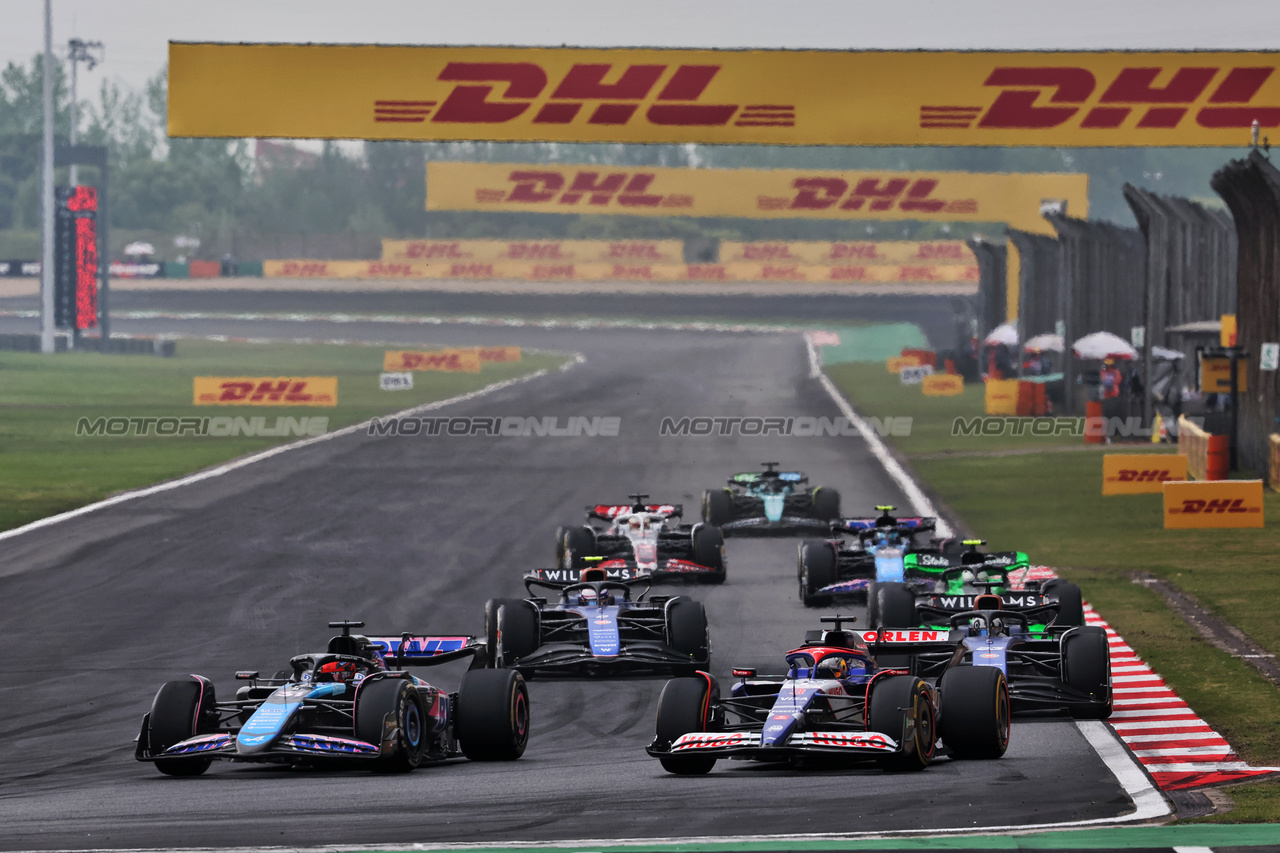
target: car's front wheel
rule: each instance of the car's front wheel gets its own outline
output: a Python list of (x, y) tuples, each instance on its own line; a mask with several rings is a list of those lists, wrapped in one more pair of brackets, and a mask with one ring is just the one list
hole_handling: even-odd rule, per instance
[(515, 669), (471, 670), (464, 674), (459, 693), (455, 730), (460, 747), (467, 758), (482, 761), (508, 761), (520, 758), (526, 749), (529, 735), (529, 706), (528, 689), (522, 676)]
[[(216, 701), (211, 683), (192, 678), (165, 682), (154, 698), (149, 717), (148, 742), (151, 754), (157, 755), (176, 744), (200, 733), (201, 723), (206, 717), (205, 709), (213, 707)], [(171, 776), (193, 776), (203, 774), (211, 765), (213, 759), (196, 757), (156, 759), (155, 763), (158, 771)]]

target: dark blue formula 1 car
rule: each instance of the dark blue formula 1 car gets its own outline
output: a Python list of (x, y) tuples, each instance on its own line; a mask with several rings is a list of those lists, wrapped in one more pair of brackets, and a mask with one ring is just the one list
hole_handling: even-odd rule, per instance
[(868, 647), (865, 635), (840, 629), (851, 618), (822, 618), (835, 629), (809, 632), (803, 645), (786, 653), (786, 675), (758, 678), (754, 669), (733, 669), (739, 680), (723, 698), (717, 681), (705, 672), (667, 682), (659, 698), (655, 739), (646, 750), (670, 772), (687, 776), (709, 772), (720, 758), (784, 762), (819, 756), (875, 761), (886, 770), (920, 770), (942, 753), (957, 758), (999, 758), (1007, 749), (1010, 726), (1008, 688), (1002, 671), (972, 667), (945, 667), (937, 686), (902, 669), (890, 669), (876, 663), (879, 649), (891, 646), (896, 654), (954, 654), (959, 647), (944, 631), (884, 632), (874, 635), (875, 646)]
[[(798, 547), (797, 566), (800, 599), (808, 606), (825, 606), (836, 600), (865, 601), (870, 585), (878, 581), (903, 581), (905, 573), (905, 557), (909, 554), (939, 554), (951, 540), (923, 539), (923, 535), (935, 531), (936, 519), (932, 517), (897, 517), (892, 515), (895, 506), (876, 506), (879, 517), (844, 518), (831, 523), (830, 528), (835, 537), (821, 540), (806, 540)], [(843, 536), (854, 537), (846, 546)]]
[[(685, 596), (648, 595), (651, 581), (646, 575), (624, 580), (610, 579), (605, 569), (598, 567), (582, 569), (579, 581), (548, 580), (545, 576), (558, 576), (561, 570), (544, 570), (524, 577), (529, 599), (491, 599), (485, 606), (486, 635), (493, 665), (515, 668), (528, 678), (536, 672), (587, 675), (622, 673), (690, 673), (709, 666), (710, 642), (705, 609), (701, 603)], [(553, 594), (554, 600), (534, 594), (534, 587), (540, 587)]]
[(777, 471), (778, 462), (765, 462), (763, 471), (738, 473), (729, 478), (727, 486), (704, 491), (702, 513), (704, 522), (718, 527), (727, 536), (793, 536), (828, 531), (830, 523), (840, 517), (840, 495), (835, 490), (824, 486), (808, 487), (808, 477), (801, 471)]
[[(214, 760), (363, 767), (381, 771), (409, 771), (422, 764), (462, 756), (475, 760), (515, 760), (523, 754), (529, 734), (529, 701), (523, 678), (513, 670), (484, 669), (486, 648), (469, 637), (420, 636), (368, 637), (349, 633), (363, 622), (335, 622), (329, 626), (342, 629), (323, 652), (297, 655), (273, 679), (260, 679), (257, 672), (237, 672), (235, 678), (249, 682), (237, 690), (235, 701), (218, 702), (212, 681), (199, 675), (163, 684), (142, 724), (135, 752), (137, 760), (153, 762), (163, 774), (191, 777), (205, 772)], [(405, 665), (427, 666), (465, 658), (473, 659), (457, 692), (445, 692), (402, 670)]]

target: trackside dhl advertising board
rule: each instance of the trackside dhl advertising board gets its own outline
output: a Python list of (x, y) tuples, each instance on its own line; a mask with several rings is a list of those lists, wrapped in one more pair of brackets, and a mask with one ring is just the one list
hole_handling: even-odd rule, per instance
[(1187, 481), (1187, 456), (1179, 454), (1104, 454), (1103, 459), (1103, 472), (1102, 495), (1162, 493), (1165, 481)]
[(668, 143), (754, 143), (775, 145), (966, 146), (1240, 146), (1255, 119), (1263, 129), (1280, 127), (1280, 54), (1272, 52), (1071, 52), (605, 49), (424, 46), (214, 44), (170, 43), (168, 133), (175, 137), (259, 137)]
[(1264, 528), (1263, 485), (1261, 480), (1217, 481), (1168, 481), (1163, 484), (1164, 525), (1166, 529), (1214, 528)]
[(502, 261), (531, 262), (562, 261), (655, 264), (684, 264), (682, 240), (633, 240), (611, 241), (578, 240), (516, 241), (494, 240), (382, 240), (382, 260), (392, 262), (431, 263), (458, 263)]
[(953, 396), (964, 394), (964, 380), (962, 376), (949, 374), (934, 374), (923, 377), (922, 386), (922, 393), (926, 396)]
[[(1088, 176), (1081, 173), (996, 173), (757, 169), (701, 169), (599, 165), (432, 162), (427, 163), (426, 209), (439, 210), (717, 217), (968, 222), (1001, 222), (1036, 233), (1054, 234), (1039, 212), (1043, 200), (1065, 201), (1071, 215), (1085, 217), (1088, 212)], [(826, 258), (818, 247), (805, 260), (811, 263), (864, 261), (865, 244), (848, 243), (831, 249)], [(723, 253), (720, 261), (769, 260)], [(973, 263), (971, 254), (951, 261)], [(907, 257), (898, 262), (918, 263), (922, 258)]]
[(465, 348), (428, 351), (386, 351), (384, 355), (384, 371), (389, 372), (416, 371), (458, 372), (478, 373), (481, 369), (481, 358), (479, 350), (475, 348)]
[(975, 255), (963, 241), (829, 242), (808, 241), (780, 242), (757, 241), (753, 242), (721, 241), (719, 258), (722, 263), (741, 262), (787, 262), (820, 265), (878, 265), (887, 264), (938, 265), (976, 265)]
[(311, 406), (330, 407), (338, 405), (338, 377), (195, 377), (193, 381), (193, 405), (277, 406)]

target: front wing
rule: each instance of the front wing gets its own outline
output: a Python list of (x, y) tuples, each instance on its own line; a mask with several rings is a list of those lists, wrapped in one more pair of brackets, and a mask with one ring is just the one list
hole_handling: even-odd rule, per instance
[(719, 757), (767, 760), (814, 754), (839, 755), (854, 758), (875, 759), (903, 752), (905, 747), (889, 735), (877, 732), (833, 731), (813, 731), (796, 733), (784, 744), (766, 747), (761, 745), (761, 734), (757, 731), (735, 731), (731, 732), (697, 732), (685, 734), (670, 744), (663, 744), (656, 740), (647, 747), (648, 754), (657, 757), (687, 754)]
[(720, 527), (725, 536), (749, 536), (768, 537), (773, 536), (784, 537), (811, 534), (830, 535), (830, 522), (811, 517), (795, 515), (784, 515), (776, 522), (769, 521), (764, 515), (759, 515), (736, 519), (723, 523)]
[(568, 674), (592, 674), (682, 671), (706, 666), (708, 661), (694, 659), (657, 642), (633, 641), (624, 643), (617, 656), (598, 656), (593, 654), (588, 646), (574, 643), (547, 643), (508, 665), (523, 671), (556, 671)]
[(174, 758), (203, 758), (258, 762), (290, 762), (304, 759), (375, 760), (398, 750), (397, 725), (393, 714), (388, 714), (384, 724), (382, 742), (378, 744), (338, 736), (300, 733), (282, 735), (270, 748), (247, 754), (240, 753), (237, 748), (235, 733), (225, 731), (200, 735), (181, 741), (158, 753), (152, 752), (149, 742), (149, 713), (143, 719), (141, 731), (135, 749), (135, 759), (142, 761), (153, 761)]

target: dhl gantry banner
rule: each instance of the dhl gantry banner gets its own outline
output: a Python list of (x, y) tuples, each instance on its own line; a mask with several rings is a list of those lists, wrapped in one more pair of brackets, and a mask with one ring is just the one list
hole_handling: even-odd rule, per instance
[(382, 261), (428, 263), (433, 262), (544, 261), (650, 263), (683, 263), (683, 240), (618, 240), (614, 241), (576, 240), (400, 240), (383, 239)]
[(812, 241), (761, 241), (745, 242), (721, 241), (719, 258), (722, 263), (761, 261), (832, 265), (860, 264), (865, 265), (901, 264), (938, 265), (976, 265), (976, 258), (963, 241), (901, 241), (885, 242), (863, 241), (830, 242)]
[(794, 145), (949, 146), (1242, 146), (1255, 119), (1263, 129), (1280, 127), (1280, 52), (1025, 52), (708, 50), (170, 43), (168, 133), (176, 137), (279, 137), (446, 140), (754, 143)]
[(1039, 212), (1042, 200), (1064, 201), (1071, 216), (1088, 216), (1088, 176), (1081, 173), (1000, 173), (815, 170), (701, 169), (596, 165), (428, 162), (426, 209), (443, 210), (759, 218), (1002, 222), (1034, 233), (1055, 233)]

